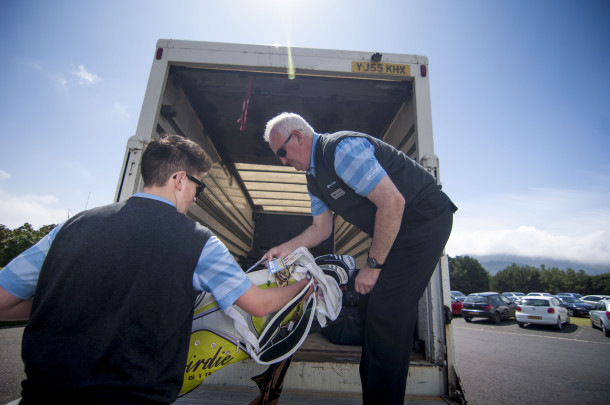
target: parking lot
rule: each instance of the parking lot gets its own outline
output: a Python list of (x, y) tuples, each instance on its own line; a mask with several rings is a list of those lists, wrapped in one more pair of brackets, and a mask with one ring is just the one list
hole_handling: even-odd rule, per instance
[(530, 325), (520, 329), (514, 319), (505, 320), (497, 325), (483, 319), (476, 319), (469, 323), (459, 317), (453, 319), (457, 371), (461, 378), (469, 405), (498, 404), (554, 404), (558, 403), (599, 404), (610, 403), (610, 368), (607, 363), (610, 358), (610, 338), (605, 337), (601, 331), (590, 327), (587, 318), (575, 318), (585, 325), (566, 325), (560, 331), (548, 326)]

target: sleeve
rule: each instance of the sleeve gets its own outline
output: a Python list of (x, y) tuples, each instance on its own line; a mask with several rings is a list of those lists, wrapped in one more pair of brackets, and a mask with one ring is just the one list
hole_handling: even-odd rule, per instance
[(216, 236), (212, 236), (208, 240), (203, 248), (193, 276), (193, 287), (198, 291), (204, 291), (211, 292), (221, 308), (223, 310), (230, 306), (244, 293), (248, 290), (252, 283), (231, 255), (226, 247)]
[(41, 268), (53, 241), (63, 223), (56, 227), (34, 245), (16, 257), (5, 267), (0, 272), (0, 285), (8, 292), (19, 299), (28, 300), (33, 298)]
[(367, 196), (378, 183), (387, 173), (381, 166), (374, 154), (375, 150), (374, 146), (365, 138), (361, 137), (350, 137), (342, 140), (337, 146), (335, 153), (335, 170), (338, 176), (359, 195), (363, 196)]
[(311, 202), (311, 210), (312, 216), (316, 216), (321, 214), (327, 210), (328, 210), (328, 208), (321, 199), (310, 193), (309, 194)]

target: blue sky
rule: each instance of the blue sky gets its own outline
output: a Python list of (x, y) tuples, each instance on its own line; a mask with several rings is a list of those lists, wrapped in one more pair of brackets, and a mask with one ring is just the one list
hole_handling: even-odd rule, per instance
[(30, 221), (35, 227), (60, 221), (84, 209), (112, 202), (127, 140), (135, 131), (156, 43), (159, 38), (284, 45), (303, 47), (418, 54), (429, 57), (435, 151), (439, 157), (441, 179), (444, 189), (459, 207), (447, 252), (450, 256), (469, 254), (515, 254), (550, 257), (610, 265), (610, 30), (610, 3), (606, 1), (525, 0), (419, 1), (362, 0), (254, 1), (153, 1), (107, 0), (103, 2), (0, 0), (0, 36), (4, 38), (0, 59), (0, 122), (4, 123), (0, 143), (0, 224), (13, 228)]

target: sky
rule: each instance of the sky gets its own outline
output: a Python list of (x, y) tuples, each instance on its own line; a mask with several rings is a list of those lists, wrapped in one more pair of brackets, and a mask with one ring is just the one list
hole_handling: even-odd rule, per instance
[(444, 190), (459, 207), (446, 251), (449, 256), (503, 254), (571, 260), (610, 267), (610, 4), (607, 0), (432, 0), (422, 1), (400, 0), (243, 0), (207, 1), (107, 0), (98, 2), (68, 1), (0, 0), (0, 37), (4, 38), (0, 58), (0, 121), (4, 126), (0, 141), (0, 223), (13, 230), (27, 222), (36, 227), (57, 223), (83, 210), (113, 202), (127, 141), (135, 132), (157, 40), (162, 38), (302, 47), (423, 55), (428, 56), (435, 152), (440, 161), (440, 177)]

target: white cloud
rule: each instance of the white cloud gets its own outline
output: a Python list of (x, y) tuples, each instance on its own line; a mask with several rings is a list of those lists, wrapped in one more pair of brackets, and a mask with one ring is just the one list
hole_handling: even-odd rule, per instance
[(0, 181), (2, 181), (7, 180), (11, 178), (11, 175), (7, 172), (3, 170), (0, 170)]
[(94, 84), (102, 80), (100, 77), (86, 70), (85, 66), (81, 64), (77, 66), (77, 69), (72, 71), (71, 73), (76, 76), (79, 80), (79, 84), (88, 84), (86, 85)]
[(12, 229), (20, 226), (27, 222), (31, 224), (34, 228), (38, 228), (43, 225), (56, 224), (66, 219), (68, 215), (67, 210), (54, 207), (58, 200), (54, 195), (38, 195), (30, 194), (20, 195), (12, 194), (0, 189), (0, 223)]
[(122, 118), (129, 118), (130, 116), (128, 106), (122, 104), (117, 101), (117, 102), (114, 103), (113, 108), (114, 106), (114, 111)]
[(470, 254), (477, 255), (500, 254), (512, 254), (531, 257), (546, 257), (595, 264), (610, 264), (610, 204), (607, 203), (610, 192), (603, 191), (599, 192), (582, 190), (535, 189), (523, 194), (500, 195), (471, 201), (458, 202), (459, 209), (455, 216), (453, 231), (447, 246), (447, 253), (451, 256)]
[(62, 88), (66, 88), (68, 84), (68, 82), (66, 78), (62, 75), (60, 75), (56, 76), (50, 77), (50, 79), (52, 83), (55, 87)]

